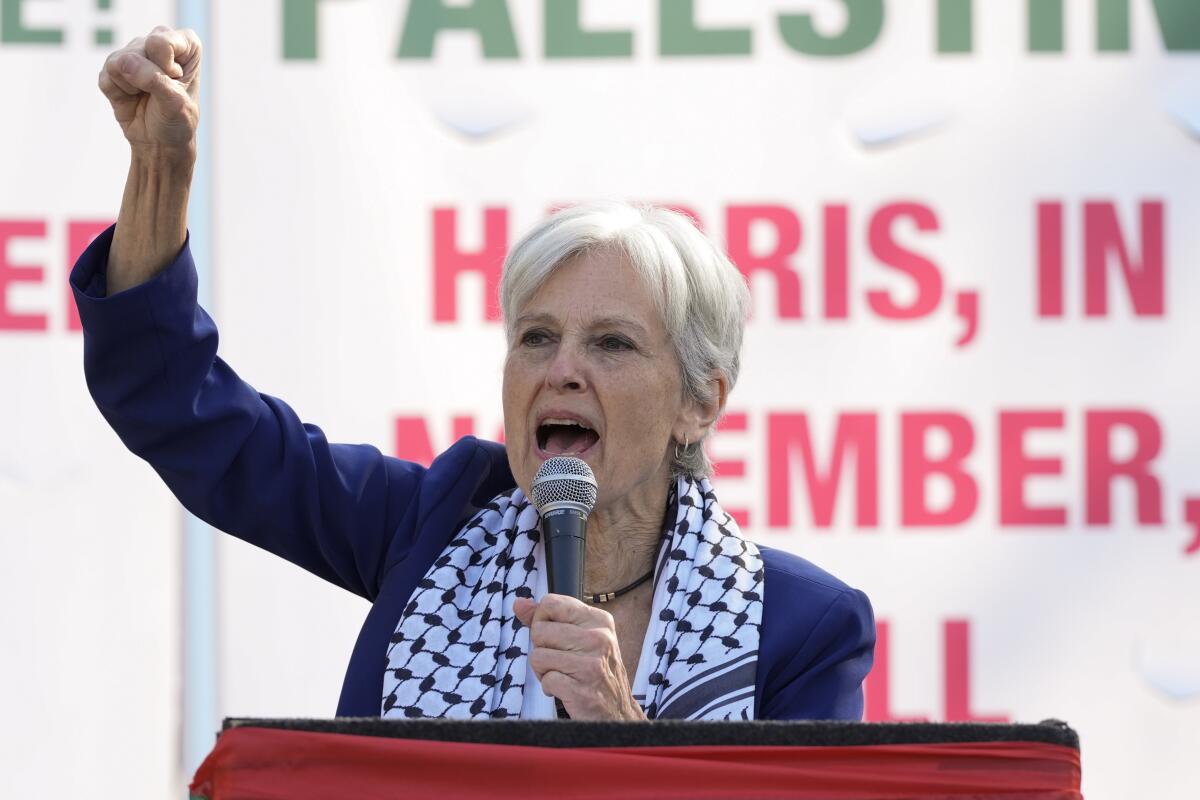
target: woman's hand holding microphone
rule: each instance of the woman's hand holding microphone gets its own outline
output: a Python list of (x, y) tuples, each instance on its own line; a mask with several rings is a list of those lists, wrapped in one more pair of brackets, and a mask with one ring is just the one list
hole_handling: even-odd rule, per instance
[(518, 597), (514, 604), (514, 612), (519, 620), (530, 629), (531, 649), (529, 663), (541, 683), (544, 693), (558, 698), (571, 718), (578, 720), (646, 720), (643, 711), (632, 698), (629, 678), (623, 663), (612, 615), (602, 609), (591, 607), (572, 597), (548, 593), (540, 602)]

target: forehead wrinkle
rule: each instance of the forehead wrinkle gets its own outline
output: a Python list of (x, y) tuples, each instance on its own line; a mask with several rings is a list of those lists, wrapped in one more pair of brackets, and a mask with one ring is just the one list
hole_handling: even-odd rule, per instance
[(613, 328), (622, 329), (630, 329), (636, 334), (640, 336), (648, 336), (648, 333), (643, 325), (635, 320), (625, 317), (608, 315), (594, 320), (588, 325), (589, 329)]
[[(587, 330), (609, 329), (613, 328), (630, 330), (637, 335), (649, 337), (649, 333), (645, 327), (634, 319), (617, 315), (608, 314), (588, 321), (582, 327)], [(535, 323), (548, 324), (560, 324), (558, 317), (548, 312), (530, 312), (521, 315), (516, 321), (516, 325)]]
[(562, 270), (556, 270), (534, 293), (521, 310), (510, 330), (537, 323), (593, 334), (604, 329), (623, 331), (647, 344), (669, 338), (660, 309), (627, 257), (614, 260), (604, 254), (588, 252), (576, 256), (564, 264)]

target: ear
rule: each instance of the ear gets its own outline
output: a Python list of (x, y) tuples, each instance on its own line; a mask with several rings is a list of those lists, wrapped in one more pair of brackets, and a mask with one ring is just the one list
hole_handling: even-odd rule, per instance
[(674, 431), (675, 439), (680, 442), (686, 441), (694, 443), (700, 441), (706, 436), (725, 409), (729, 387), (727, 379), (722, 372), (714, 370), (710, 376), (711, 399), (703, 403), (691, 398), (687, 399), (676, 423)]

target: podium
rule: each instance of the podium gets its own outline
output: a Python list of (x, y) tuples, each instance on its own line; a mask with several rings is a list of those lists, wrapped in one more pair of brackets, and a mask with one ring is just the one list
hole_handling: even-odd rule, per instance
[(368, 800), (417, 797), (460, 798), (655, 798), (820, 798), (824, 800), (929, 799), (1081, 800), (1078, 735), (1064, 723), (1051, 719), (1038, 724), (783, 722), (681, 722), (470, 721), (353, 719), (314, 720), (229, 719), (191, 784), (191, 797), (207, 800)]

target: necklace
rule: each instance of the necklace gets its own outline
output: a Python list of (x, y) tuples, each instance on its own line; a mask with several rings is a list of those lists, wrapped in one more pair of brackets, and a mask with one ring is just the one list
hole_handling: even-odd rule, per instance
[(644, 583), (654, 576), (654, 567), (651, 570), (642, 576), (626, 586), (613, 592), (585, 595), (583, 599), (587, 602), (594, 604), (602, 604), (613, 600), (631, 591)]

